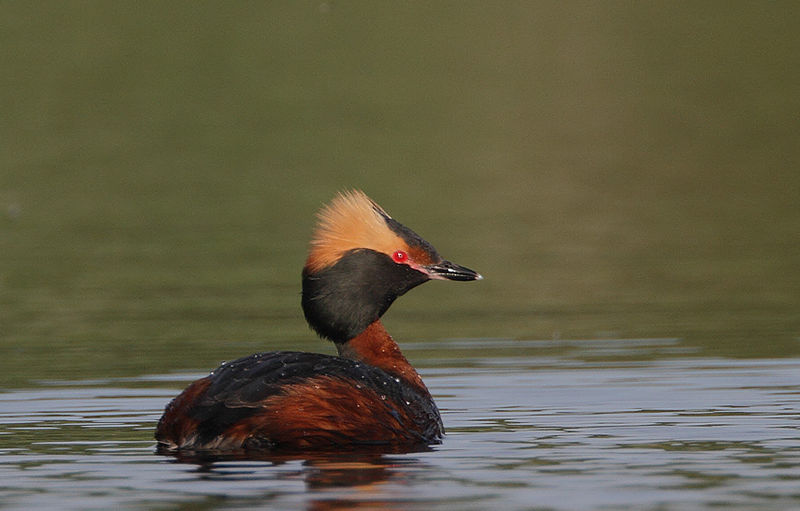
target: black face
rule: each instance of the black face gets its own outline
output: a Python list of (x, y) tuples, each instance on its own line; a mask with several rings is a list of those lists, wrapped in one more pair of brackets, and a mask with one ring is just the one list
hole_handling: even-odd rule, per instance
[(335, 342), (345, 342), (355, 337), (384, 313), (396, 298), (416, 286), (430, 280), (429, 276), (404, 264), (395, 264), (388, 255), (367, 249), (356, 249), (345, 254), (337, 263), (314, 274), (303, 271), (302, 306), (307, 320), (313, 329), (321, 336)]

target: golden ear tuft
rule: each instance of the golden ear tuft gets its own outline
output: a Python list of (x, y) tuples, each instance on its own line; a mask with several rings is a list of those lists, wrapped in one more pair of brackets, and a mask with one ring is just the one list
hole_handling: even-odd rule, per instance
[(313, 273), (334, 264), (347, 251), (359, 248), (365, 248), (389, 254), (405, 247), (405, 242), (387, 226), (386, 218), (391, 218), (381, 207), (360, 190), (353, 190), (340, 193), (318, 213), (318, 223), (313, 234), (310, 253), (305, 267)]

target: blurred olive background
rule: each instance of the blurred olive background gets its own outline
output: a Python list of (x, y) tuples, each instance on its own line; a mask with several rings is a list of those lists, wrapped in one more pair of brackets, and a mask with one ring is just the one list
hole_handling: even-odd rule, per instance
[[(444, 256), (484, 273), (486, 280), (472, 284), (431, 282), (399, 300), (385, 318), (389, 329), (401, 343), (459, 338), (510, 339), (680, 337), (692, 356), (789, 357), (800, 353), (800, 63), (800, 4), (789, 2), (68, 2), (4, 2), (0, 4), (0, 384), (20, 386), (46, 379), (79, 379), (209, 369), (222, 360), (269, 348), (332, 351), (307, 329), (299, 307), (299, 276), (316, 210), (339, 190), (360, 187), (398, 219), (431, 241)], [(461, 356), (457, 350), (415, 350), (414, 362)]]

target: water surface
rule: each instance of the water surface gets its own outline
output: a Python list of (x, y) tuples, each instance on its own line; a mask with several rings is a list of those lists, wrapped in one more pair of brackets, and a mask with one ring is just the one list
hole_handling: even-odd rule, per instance
[[(4, 509), (186, 509), (475, 509), (710, 509), (722, 506), (733, 509), (788, 509), (800, 506), (800, 417), (800, 359), (731, 360), (702, 358), (677, 358), (657, 361), (591, 362), (623, 344), (631, 354), (679, 347), (676, 340), (614, 340), (604, 343), (573, 341), (574, 357), (531, 356), (507, 358), (475, 358), (473, 367), (440, 367), (423, 373), (441, 408), (448, 433), (444, 442), (427, 452), (256, 456), (250, 459), (184, 459), (155, 454), (151, 433), (164, 403), (174, 394), (174, 388), (198, 375), (156, 375), (131, 379), (73, 382), (45, 382), (38, 388), (1, 394), (0, 465)], [(491, 341), (470, 341), (475, 351), (491, 346)]]

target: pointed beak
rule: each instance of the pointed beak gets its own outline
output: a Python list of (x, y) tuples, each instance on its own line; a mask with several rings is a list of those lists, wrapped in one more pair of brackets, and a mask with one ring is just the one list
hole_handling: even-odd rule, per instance
[(421, 267), (431, 279), (462, 281), (466, 281), (481, 280), (483, 277), (478, 273), (468, 268), (456, 264), (449, 261), (443, 261), (436, 264)]

